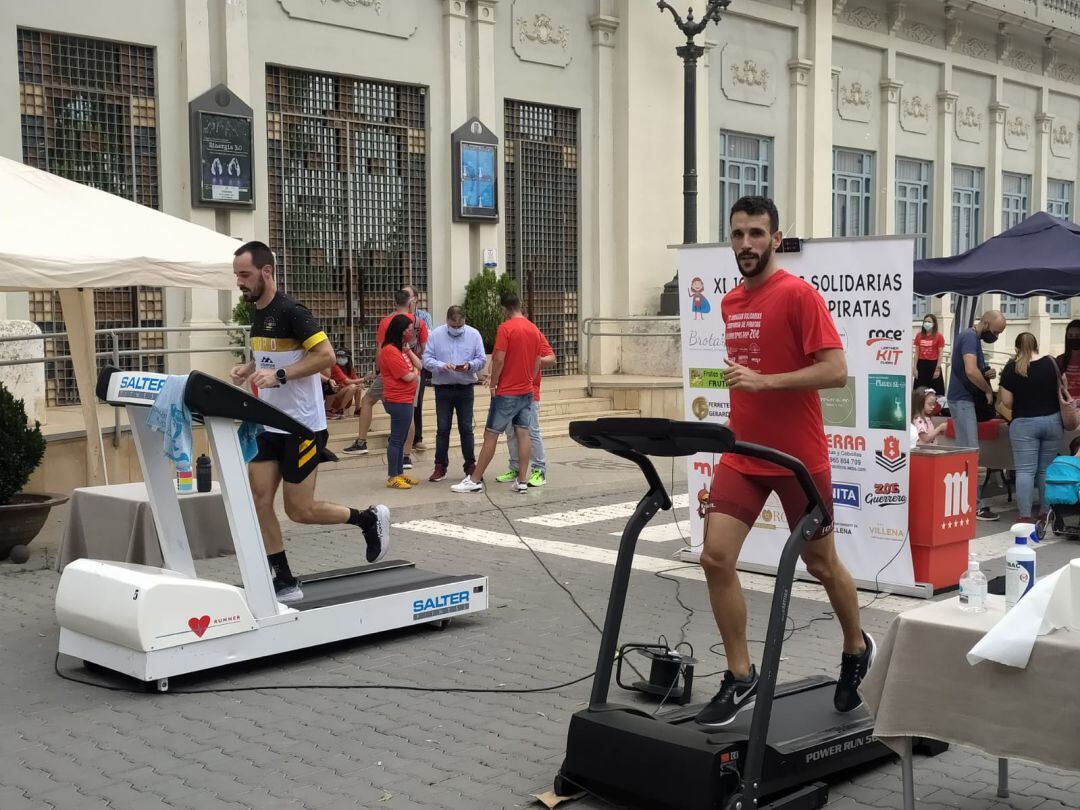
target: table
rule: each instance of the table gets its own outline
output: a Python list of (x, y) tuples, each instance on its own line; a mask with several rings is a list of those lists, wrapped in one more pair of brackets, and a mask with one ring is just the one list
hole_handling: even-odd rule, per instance
[[(144, 482), (126, 484), (79, 488), (72, 493), (69, 517), (57, 559), (57, 570), (61, 571), (71, 561), (81, 558), (127, 562), (160, 567), (163, 562), (157, 533)], [(233, 554), (234, 550), (223, 501), (217, 482), (213, 482), (209, 493), (188, 493), (179, 495), (179, 502), (193, 557), (197, 559)]]
[(1007, 795), (1007, 758), (1022, 758), (1069, 770), (1080, 770), (1080, 705), (1076, 700), (1076, 672), (1080, 670), (1080, 632), (1062, 630), (1037, 638), (1028, 666), (1023, 670), (986, 661), (971, 667), (965, 654), (1005, 613), (1004, 597), (988, 596), (988, 612), (977, 614), (962, 612), (956, 598), (919, 607), (897, 616), (878, 648), (877, 659), (859, 690), (875, 717), (875, 736), (902, 756), (905, 810), (915, 807), (911, 746), (913, 737), (924, 737), (978, 748), (999, 759), (999, 795)]

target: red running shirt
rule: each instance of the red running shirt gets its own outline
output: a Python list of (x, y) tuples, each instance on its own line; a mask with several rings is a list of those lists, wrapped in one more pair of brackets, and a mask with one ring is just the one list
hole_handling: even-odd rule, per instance
[(401, 378), (415, 370), (411, 362), (403, 351), (391, 345), (381, 347), (378, 357), (384, 386), (384, 401), (392, 403), (400, 403), (413, 404), (419, 380), (406, 381)]
[(915, 348), (917, 352), (917, 358), (920, 360), (925, 360), (938, 361), (945, 344), (945, 337), (941, 334), (931, 335), (923, 334), (921, 331), (915, 338)]
[[(814, 353), (828, 349), (842, 349), (843, 345), (824, 300), (810, 284), (784, 270), (779, 270), (763, 285), (751, 291), (742, 283), (724, 296), (721, 306), (726, 329), (727, 358), (765, 375), (796, 371), (814, 364)], [(731, 390), (730, 425), (738, 440), (761, 444), (794, 456), (802, 461), (812, 475), (831, 468), (819, 395), (816, 390), (792, 390), (751, 392)], [(782, 476), (791, 474), (772, 464), (743, 456), (724, 454), (720, 463), (747, 475)]]
[(498, 382), (497, 389), (494, 393), (501, 396), (511, 396), (535, 392), (533, 384), (537, 358), (541, 355), (543, 337), (537, 327), (528, 319), (522, 316), (511, 318), (503, 322), (498, 328), (493, 352), (505, 352), (504, 364)]
[(1068, 391), (1071, 397), (1075, 400), (1080, 400), (1080, 358), (1071, 360), (1065, 370), (1064, 376), (1066, 377)]
[[(533, 382), (533, 386), (534, 402), (540, 402), (541, 380), (542, 374), (541, 370), (537, 370)], [(540, 334), (541, 342), (540, 357), (552, 356), (554, 352), (546, 338), (541, 332)]]

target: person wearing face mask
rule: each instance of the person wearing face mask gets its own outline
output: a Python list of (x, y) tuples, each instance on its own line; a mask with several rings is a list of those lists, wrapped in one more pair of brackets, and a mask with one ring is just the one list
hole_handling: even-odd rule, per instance
[[(973, 327), (963, 331), (956, 338), (953, 353), (947, 399), (955, 426), (956, 446), (979, 450), (978, 423), (975, 398), (979, 397), (992, 407), (994, 396), (989, 380), (996, 376), (992, 369), (984, 372), (987, 367), (982, 347), (982, 343), (993, 344), (1008, 325), (1006, 319), (1000, 311), (992, 310), (983, 314)], [(980, 497), (977, 506), (976, 516), (979, 520), (992, 521), (999, 519), (997, 513), (990, 509)]]
[(1071, 320), (1066, 328), (1065, 341), (1065, 352), (1057, 357), (1059, 371), (1065, 378), (1069, 394), (1073, 401), (1080, 400), (1080, 319)]
[(945, 343), (944, 336), (938, 331), (938, 322), (935, 315), (928, 313), (923, 320), (921, 331), (915, 336), (915, 366), (913, 370), (914, 388), (924, 387), (929, 389), (939, 396), (944, 396), (945, 391), (940, 359)]
[(478, 374), (486, 365), (486, 356), (480, 332), (466, 324), (462, 306), (453, 305), (447, 311), (445, 324), (433, 330), (424, 349), (422, 361), (424, 369), (430, 373), (435, 393), (437, 425), (434, 469), (428, 481), (437, 482), (445, 479), (449, 463), (449, 447), (451, 426), (456, 411), (465, 476), (470, 475), (475, 467), (475, 446), (473, 424), (474, 390)]
[[(356, 373), (348, 353), (340, 348), (336, 353), (335, 364), (323, 373), (324, 377), (323, 384), (326, 397), (326, 409), (328, 418), (338, 420), (343, 418), (345, 410), (353, 404), (362, 391), (362, 381)], [(359, 415), (357, 410), (353, 415)]]

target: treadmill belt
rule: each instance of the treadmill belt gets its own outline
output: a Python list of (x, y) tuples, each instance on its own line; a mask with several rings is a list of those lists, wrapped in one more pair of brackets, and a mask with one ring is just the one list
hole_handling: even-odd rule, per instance
[(446, 585), (474, 578), (480, 575), (444, 575), (407, 566), (372, 570), (361, 568), (354, 573), (333, 576), (313, 575), (313, 580), (306, 580), (301, 574), (300, 579), (304, 598), (288, 605), (299, 610), (311, 609), (425, 588)]

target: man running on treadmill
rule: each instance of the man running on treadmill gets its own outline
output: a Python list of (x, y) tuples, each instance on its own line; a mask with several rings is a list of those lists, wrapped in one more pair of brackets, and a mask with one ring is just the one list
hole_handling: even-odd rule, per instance
[(278, 488), (284, 479), (284, 508), (289, 519), (298, 523), (324, 525), (351, 524), (361, 529), (365, 540), (367, 563), (379, 562), (388, 552), (390, 530), (389, 509), (382, 504), (362, 510), (315, 500), (316, 470), (328, 440), (320, 374), (335, 362), (335, 352), (329, 340), (307, 308), (276, 290), (273, 252), (263, 242), (251, 241), (235, 251), (233, 265), (237, 285), (245, 301), (256, 304), (250, 335), (254, 361), (233, 367), (230, 378), (237, 386), (258, 388), (259, 398), (280, 409), (315, 432), (315, 440), (305, 440), (270, 427), (258, 436), (258, 452), (247, 470), (278, 602), (294, 602), (303, 598), (301, 584), (291, 572), (284, 549), (281, 528), (273, 506)]
[[(779, 268), (775, 252), (781, 241), (778, 212), (772, 200), (762, 197), (742, 197), (730, 210), (731, 242), (744, 282), (724, 296), (721, 307), (726, 329), (725, 378), (731, 393), (730, 426), (739, 440), (771, 446), (804, 462), (830, 512), (827, 522), (805, 546), (801, 556), (809, 572), (823, 584), (844, 633), (840, 675), (834, 697), (835, 709), (848, 713), (862, 703), (857, 689), (873, 661), (875, 643), (861, 628), (857, 593), (852, 576), (837, 556), (833, 537), (831, 471), (818, 390), (845, 386), (847, 369), (842, 343), (824, 300), (811, 285)], [(728, 667), (718, 692), (696, 717), (699, 725), (726, 726), (738, 713), (754, 704), (759, 674), (750, 662), (746, 633), (746, 604), (735, 567), (745, 539), (771, 492), (777, 493), (792, 530), (805, 511), (808, 501), (793, 474), (764, 461), (725, 453), (715, 468), (707, 507), (704, 544), (701, 558), (715, 620), (723, 640)]]

